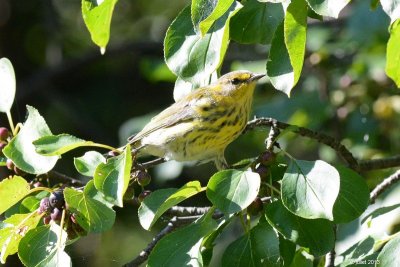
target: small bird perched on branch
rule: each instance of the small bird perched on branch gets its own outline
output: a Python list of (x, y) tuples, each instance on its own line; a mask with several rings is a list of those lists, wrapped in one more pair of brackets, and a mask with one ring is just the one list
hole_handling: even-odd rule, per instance
[(135, 153), (157, 156), (166, 160), (187, 161), (214, 161), (218, 170), (228, 168), (224, 155), (225, 148), (239, 136), (246, 126), (250, 113), (254, 89), (257, 81), (266, 75), (253, 73), (248, 71), (234, 71), (221, 76), (218, 80), (210, 85), (196, 89), (157, 115), (137, 134), (129, 138), (128, 142), (133, 145)]

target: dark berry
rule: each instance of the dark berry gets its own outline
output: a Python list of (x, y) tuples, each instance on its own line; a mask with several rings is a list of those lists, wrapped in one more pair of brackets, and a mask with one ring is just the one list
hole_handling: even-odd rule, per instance
[(6, 164), (6, 165), (8, 169), (13, 171), (15, 166), (12, 160), (11, 159), (7, 159)]
[(4, 127), (0, 127), (0, 141), (6, 141), (9, 136), (9, 131), (8, 129)]
[(0, 151), (4, 150), (3, 149), (7, 144), (8, 143), (4, 141), (0, 141)]
[(260, 153), (259, 159), (260, 163), (264, 165), (269, 165), (275, 161), (276, 155), (276, 154), (270, 151), (264, 151), (261, 155)]
[(74, 212), (73, 214), (71, 214), (70, 218), (73, 223), (76, 224), (77, 223), (76, 218), (76, 216)]
[(51, 194), (49, 198), (50, 202), (50, 204), (53, 208), (57, 208), (61, 209), (64, 205), (65, 204), (63, 192), (62, 190), (56, 190)]
[(117, 152), (118, 151), (112, 150), (107, 153), (109, 155), (107, 156), (114, 157), (119, 155), (119, 153)]
[(141, 186), (147, 186), (151, 181), (151, 177), (148, 173), (148, 172), (141, 170), (137, 170), (134, 175), (137, 180), (138, 184)]
[(33, 184), (32, 186), (34, 187), (32, 188), (43, 187), (43, 184), (41, 182), (38, 181), (34, 183)]
[(138, 197), (139, 202), (143, 202), (145, 198), (151, 194), (151, 191), (147, 190), (145, 190), (141, 192)]
[(39, 210), (39, 214), (44, 213), (49, 213), (52, 209), (51, 205), (50, 204), (49, 198), (47, 197), (43, 198), (40, 202)]
[(60, 209), (56, 208), (54, 208), (50, 216), (51, 216), (51, 219), (56, 222), (59, 222), (61, 220), (62, 216), (62, 211)]
[(46, 216), (44, 217), (43, 218), (43, 223), (47, 225), (48, 224), (50, 223), (51, 219), (51, 217), (50, 216)]
[(258, 197), (247, 207), (247, 210), (248, 214), (252, 215), (256, 215), (263, 210), (263, 204), (262, 200)]
[(269, 172), (269, 168), (261, 164), (256, 168), (255, 172), (259, 174), (261, 179), (264, 180), (268, 177)]

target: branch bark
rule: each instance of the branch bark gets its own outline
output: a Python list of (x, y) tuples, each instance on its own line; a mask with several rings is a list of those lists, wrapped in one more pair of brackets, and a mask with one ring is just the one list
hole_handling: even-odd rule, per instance
[(388, 177), (384, 179), (381, 183), (376, 186), (370, 194), (370, 202), (371, 204), (374, 203), (379, 196), (380, 195), (384, 192), (392, 185), (396, 182), (400, 180), (400, 170), (397, 170), (397, 171)]

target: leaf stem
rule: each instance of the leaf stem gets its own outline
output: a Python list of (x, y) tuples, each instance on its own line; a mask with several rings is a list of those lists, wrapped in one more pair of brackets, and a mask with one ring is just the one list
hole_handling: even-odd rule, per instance
[(7, 112), (6, 112), (9, 123), (13, 136), (14, 136), (18, 133), (16, 133), (14, 125), (10, 111), (9, 109)]
[(52, 193), (53, 191), (52, 189), (45, 187), (38, 187), (31, 189), (29, 192), (29, 194), (39, 191), (48, 191), (46, 192)]

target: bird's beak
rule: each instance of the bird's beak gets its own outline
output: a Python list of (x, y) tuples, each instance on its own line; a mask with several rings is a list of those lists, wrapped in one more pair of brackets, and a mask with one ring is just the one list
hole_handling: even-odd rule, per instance
[(265, 76), (265, 74), (256, 74), (258, 73), (254, 74), (253, 75), (249, 80), (249, 82), (257, 81), (258, 80)]

